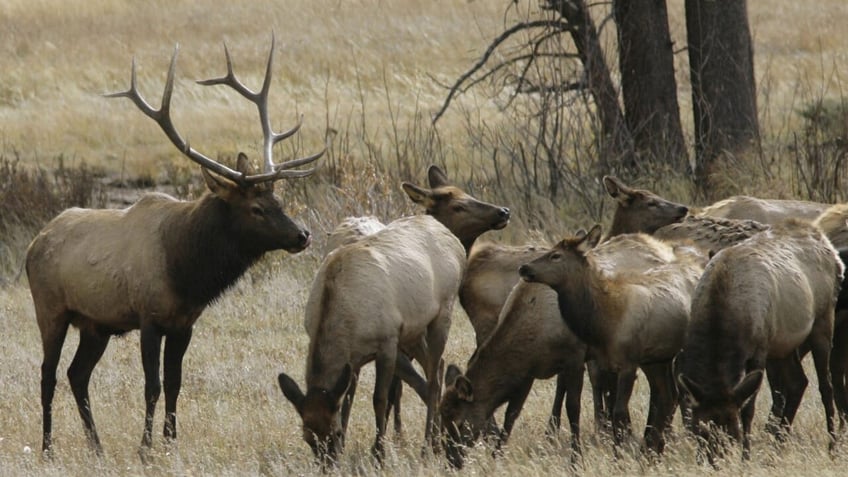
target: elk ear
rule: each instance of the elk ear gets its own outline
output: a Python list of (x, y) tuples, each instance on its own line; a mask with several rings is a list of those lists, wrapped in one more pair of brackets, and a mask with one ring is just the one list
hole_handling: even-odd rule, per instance
[(432, 191), (407, 182), (403, 182), (402, 187), (411, 200), (416, 203), (428, 208), (432, 207), (434, 203), (432, 196)]
[(692, 407), (696, 407), (703, 401), (705, 396), (703, 390), (693, 381), (681, 373), (677, 375), (677, 380), (680, 387), (685, 393)]
[(470, 381), (467, 377), (463, 375), (459, 375), (455, 380), (453, 385), (457, 392), (457, 396), (462, 400), (468, 402), (473, 402), (473, 392), (472, 385)]
[(255, 170), (247, 156), (243, 152), (239, 152), (237, 159), (236, 170), (246, 175), (253, 175), (255, 172)]
[(278, 375), (278, 383), (285, 397), (292, 403), (299, 414), (302, 415), (303, 404), (304, 400), (304, 395), (295, 381), (283, 372)]
[(450, 185), (450, 181), (448, 179), (446, 174), (442, 169), (435, 165), (431, 165), (428, 170), (428, 176), (430, 188), (433, 189), (445, 186)]
[(763, 379), (763, 370), (756, 370), (746, 374), (740, 383), (735, 386), (732, 392), (732, 395), (736, 404), (741, 407), (745, 405), (745, 403), (755, 395), (761, 384)]
[(594, 248), (600, 241), (602, 233), (600, 224), (597, 224), (591, 228), (582, 239), (580, 243), (578, 244), (576, 249), (581, 253), (585, 253)]
[(578, 239), (582, 239), (583, 238), (587, 235), (587, 231), (583, 228), (579, 228), (574, 234), (574, 238)]
[(239, 186), (235, 183), (223, 177), (218, 176), (208, 171), (205, 167), (201, 167), (201, 171), (207, 186), (212, 193), (226, 201), (230, 200), (237, 191)]
[(462, 373), (459, 367), (453, 364), (448, 365), (445, 375), (444, 381), (446, 387), (454, 384), (457, 378), (462, 375)]
[(344, 396), (350, 385), (352, 376), (352, 369), (350, 364), (346, 364), (342, 371), (342, 372), (337, 381), (331, 390), (331, 394), (336, 401), (340, 401), (343, 396)]
[(622, 203), (626, 204), (630, 198), (631, 189), (624, 184), (618, 179), (616, 177), (607, 175), (603, 177), (603, 183), (609, 195)]

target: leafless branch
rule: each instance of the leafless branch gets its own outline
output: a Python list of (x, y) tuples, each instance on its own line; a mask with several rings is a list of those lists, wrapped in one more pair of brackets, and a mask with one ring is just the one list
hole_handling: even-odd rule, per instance
[(494, 39), (478, 62), (473, 65), (470, 69), (460, 76), (451, 88), (442, 106), (433, 116), (432, 123), (435, 124), (448, 108), (451, 102), (460, 90), (463, 84), (483, 67), (499, 46), (513, 35), (526, 30), (536, 28), (552, 28), (557, 31), (568, 31), (573, 27), (561, 19), (555, 20), (538, 20), (519, 23), (506, 30)]

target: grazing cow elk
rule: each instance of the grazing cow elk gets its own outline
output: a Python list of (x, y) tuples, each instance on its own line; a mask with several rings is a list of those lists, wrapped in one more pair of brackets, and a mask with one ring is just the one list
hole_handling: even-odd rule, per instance
[(290, 170), (318, 159), (322, 153), (276, 165), (271, 158), (272, 145), (295, 131), (279, 134), (271, 132), (267, 102), (274, 48), (272, 43), (263, 89), (257, 95), (246, 88), (234, 77), (228, 52), (228, 77), (202, 84), (229, 84), (257, 105), (265, 133), (265, 172), (254, 175), (245, 156), (240, 153), (235, 171), (191, 148), (174, 127), (170, 115), (170, 100), (174, 81), (177, 50), (172, 57), (160, 110), (155, 110), (138, 94), (134, 61), (129, 91), (110, 95), (130, 98), (145, 114), (155, 120), (176, 147), (200, 166), (209, 191), (196, 201), (182, 202), (163, 194), (149, 194), (125, 210), (68, 209), (47, 224), (27, 249), (26, 267), (43, 345), (41, 396), (43, 411), (43, 450), (51, 451), (52, 404), (56, 383), (55, 373), (69, 324), (80, 330), (79, 346), (67, 373), (89, 442), (99, 455), (102, 451), (92, 415), (88, 392), (89, 378), (112, 336), (140, 328), (142, 361), (144, 371), (146, 414), (141, 451), (150, 447), (154, 412), (161, 390), (159, 374), (161, 338), (166, 337), (164, 356), (165, 438), (176, 438), (176, 405), (181, 383), (182, 359), (192, 335), (192, 327), (206, 306), (221, 294), (267, 251), (282, 249), (295, 254), (310, 245), (311, 234), (286, 216), (273, 191), (274, 180), (308, 176), (313, 170)]
[(787, 218), (796, 218), (811, 221), (820, 215), (830, 205), (816, 202), (794, 200), (764, 199), (748, 196), (733, 196), (705, 207), (699, 211), (698, 215), (732, 219), (749, 219), (765, 224), (773, 225), (779, 223)]
[[(572, 448), (579, 453), (579, 419), (586, 347), (564, 324), (559, 315), (554, 294), (539, 285), (519, 282), (512, 289), (504, 305), (496, 327), (478, 347), (470, 359), (464, 377), (454, 365), (449, 366), (445, 379), (446, 388), (440, 405), (441, 425), (444, 436), (443, 442), (449, 462), (456, 468), (462, 468), (464, 461), (464, 448), (471, 445), (485, 431), (490, 430), (492, 416), (497, 408), (508, 402), (503, 430), (498, 439), (498, 447), (505, 443), (520, 412), (534, 381), (558, 375), (558, 389), (565, 390), (566, 408), (572, 432)], [(563, 402), (554, 403), (553, 413), (558, 419)]]
[(332, 461), (341, 452), (358, 370), (369, 361), (376, 361), (376, 379), (373, 402), (377, 434), (372, 451), (379, 460), (383, 457), (383, 437), (385, 433), (387, 398), (399, 351), (409, 355), (423, 366), (427, 385), (427, 411), (425, 438), (433, 446), (436, 433), (434, 422), (441, 390), (441, 358), (448, 335), (452, 309), (466, 265), (467, 252), (477, 237), (486, 231), (505, 227), (509, 220), (509, 209), (478, 201), (449, 183), (442, 169), (432, 165), (429, 170), (430, 190), (405, 182), (402, 187), (412, 200), (426, 208), (427, 215), (402, 218), (394, 221), (381, 230), (337, 249), (326, 257), (315, 278), (306, 306), (306, 326), (310, 340), (306, 366), (306, 394), (285, 372), (278, 376), (279, 387), (301, 416), (304, 439), (323, 462)]
[(754, 415), (755, 396), (762, 380), (764, 368), (768, 365), (769, 377), (778, 376), (785, 389), (784, 417), (790, 422), (797, 410), (806, 381), (798, 350), (804, 343), (812, 350), (828, 431), (834, 443), (834, 407), (829, 368), (835, 304), (844, 268), (834, 248), (818, 228), (805, 221), (791, 219), (716, 254), (706, 268), (692, 298), (692, 315), (683, 348), (676, 362), (677, 379), (692, 408), (691, 430), (707, 443), (707, 455), (711, 462), (722, 451), (716, 429), (736, 440), (742, 440), (744, 457), (749, 456), (751, 423)]
[[(399, 434), (402, 432), (402, 423), (400, 402), (402, 395), (402, 386), (401, 379), (407, 382), (426, 404), (427, 383), (417, 372), (406, 355), (400, 352), (396, 366), (396, 376), (394, 377), (390, 388), (389, 401), (387, 416), (394, 411), (395, 432)], [(349, 244), (383, 229), (385, 225), (377, 218), (373, 216), (364, 216), (360, 217), (348, 217), (343, 220), (328, 235), (324, 250), (324, 256), (341, 246)]]
[[(617, 236), (596, 247), (601, 237), (600, 227), (596, 225), (586, 236), (566, 238), (541, 257), (521, 267), (520, 274), (524, 280), (549, 285), (557, 294), (558, 304), (562, 318), (579, 338), (586, 343), (604, 368), (619, 372), (621, 377), (631, 375), (637, 367), (643, 370), (651, 387), (650, 409), (645, 434), (645, 447), (659, 454), (664, 448), (664, 433), (676, 407), (676, 391), (671, 372), (671, 361), (679, 350), (688, 319), (691, 293), (702, 272), (703, 257), (691, 248), (681, 246), (673, 250), (678, 259), (637, 270), (617, 268), (615, 262), (605, 262), (601, 257), (607, 248), (616, 248), (619, 242), (631, 236)], [(626, 418), (626, 401), (617, 396), (613, 412), (613, 428), (616, 441), (620, 442)], [(671, 247), (652, 239), (653, 247)]]
[[(487, 243), (475, 246), (470, 255), (467, 269), (459, 294), (460, 302), (467, 314), (475, 331), (478, 346), (485, 340), (497, 324), (499, 314), (510, 291), (520, 280), (518, 269), (520, 265), (533, 260), (544, 254), (548, 245), (516, 247)], [(669, 201), (647, 190), (629, 187), (613, 176), (604, 176), (603, 183), (610, 196), (616, 199), (616, 207), (608, 237), (635, 232), (653, 233), (659, 228), (679, 221), (685, 217), (688, 211), (686, 206)], [(608, 421), (607, 415), (615, 396), (615, 377), (611, 378), (602, 372), (598, 377), (593, 375), (596, 422)], [(550, 422), (552, 431), (559, 427), (562, 403), (565, 395), (578, 393), (575, 389), (567, 390), (558, 385)], [(530, 287), (540, 294), (554, 293), (546, 287)], [(560, 377), (558, 383), (575, 382), (569, 377)], [(554, 306), (550, 312), (558, 316), (559, 312)], [(626, 255), (619, 258), (623, 260), (629, 259)], [(545, 297), (542, 302), (551, 302)]]

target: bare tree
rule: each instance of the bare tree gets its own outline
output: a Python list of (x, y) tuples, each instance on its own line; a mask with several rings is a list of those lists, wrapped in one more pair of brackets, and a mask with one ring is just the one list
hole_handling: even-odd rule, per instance
[(681, 126), (673, 59), (673, 44), (669, 32), (667, 8), (665, 0), (613, 0), (613, 15), (617, 26), (619, 63), (626, 124), (633, 138), (635, 151), (640, 163), (649, 162), (669, 165), (676, 169), (688, 168), (688, 156)]
[(753, 60), (753, 48), (748, 22), (746, 1), (717, 2), (710, 0), (686, 0), (685, 5), (695, 133), (696, 175), (702, 190), (707, 191), (723, 157), (731, 157), (755, 150), (759, 142), (759, 133)]

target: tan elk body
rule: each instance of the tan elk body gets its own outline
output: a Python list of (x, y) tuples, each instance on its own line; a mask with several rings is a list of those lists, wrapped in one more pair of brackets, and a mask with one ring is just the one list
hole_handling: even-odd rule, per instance
[(834, 408), (829, 366), (835, 304), (844, 268), (835, 250), (820, 229), (805, 221), (791, 219), (745, 241), (717, 253), (708, 264), (693, 296), (691, 320), (684, 345), (676, 364), (678, 379), (692, 404), (692, 429), (710, 443), (710, 459), (718, 451), (714, 434), (704, 426), (711, 423), (736, 440), (741, 438), (747, 455), (756, 393), (767, 365), (770, 380), (774, 377), (787, 385), (784, 418), (791, 422), (801, 398), (803, 387), (795, 391), (793, 383), (806, 381), (797, 350), (805, 343), (812, 351), (829, 433), (834, 438)]
[(503, 228), (509, 221), (509, 209), (480, 202), (448, 183), (446, 175), (433, 165), (429, 170), (430, 190), (404, 183), (403, 188), (413, 201), (425, 206), (428, 215), (397, 219), (382, 229), (328, 254), (317, 273), (307, 302), (305, 322), (310, 343), (306, 366), (306, 394), (285, 373), (279, 375), (279, 384), (284, 394), (297, 409), (302, 419), (304, 438), (317, 456), (331, 460), (341, 450), (349, 413), (349, 401), (342, 401), (355, 390), (357, 373), (365, 363), (376, 361), (376, 380), (373, 399), (377, 433), (373, 449), (376, 457), (382, 457), (388, 392), (399, 351), (409, 355), (423, 366), (428, 386), (425, 436), (428, 440), (435, 436), (434, 420), (441, 389), (441, 357), (447, 339), (453, 306), (466, 265), (467, 250), (478, 236), (488, 230)]
[(236, 89), (258, 107), (267, 146), (263, 173), (254, 173), (246, 157), (240, 153), (235, 171), (191, 148), (175, 129), (170, 116), (170, 102), (174, 81), (177, 52), (173, 55), (160, 109), (155, 110), (138, 94), (134, 61), (129, 91), (112, 95), (130, 98), (143, 113), (156, 121), (174, 145), (193, 161), (199, 163), (209, 191), (196, 201), (182, 202), (162, 194), (150, 194), (125, 210), (68, 209), (53, 220), (34, 238), (27, 251), (26, 267), (43, 345), (41, 396), (43, 415), (43, 450), (49, 453), (52, 446), (52, 404), (56, 383), (55, 374), (69, 325), (79, 328), (79, 345), (67, 374), (90, 444), (99, 454), (102, 448), (94, 423), (88, 389), (91, 374), (113, 335), (140, 328), (142, 363), (144, 369), (146, 414), (142, 443), (142, 452), (152, 445), (152, 420), (162, 386), (159, 375), (161, 345), (164, 337), (165, 438), (176, 438), (176, 406), (181, 384), (182, 360), (192, 335), (192, 327), (204, 308), (232, 284), (267, 251), (283, 249), (296, 254), (311, 243), (311, 234), (286, 216), (273, 190), (273, 181), (288, 177), (303, 177), (313, 172), (290, 169), (316, 160), (323, 153), (274, 165), (270, 146), (294, 133), (296, 129), (280, 134), (271, 131), (267, 102), (274, 48), (273, 40), (264, 85), (260, 93), (252, 93), (235, 78), (227, 51), (228, 76), (207, 81), (203, 84), (226, 84)]
[(698, 215), (732, 219), (744, 219), (753, 220), (763, 224), (776, 224), (787, 218), (797, 218), (812, 221), (828, 208), (830, 204), (799, 200), (765, 199), (749, 196), (740, 195), (727, 198), (705, 207), (698, 211)]

